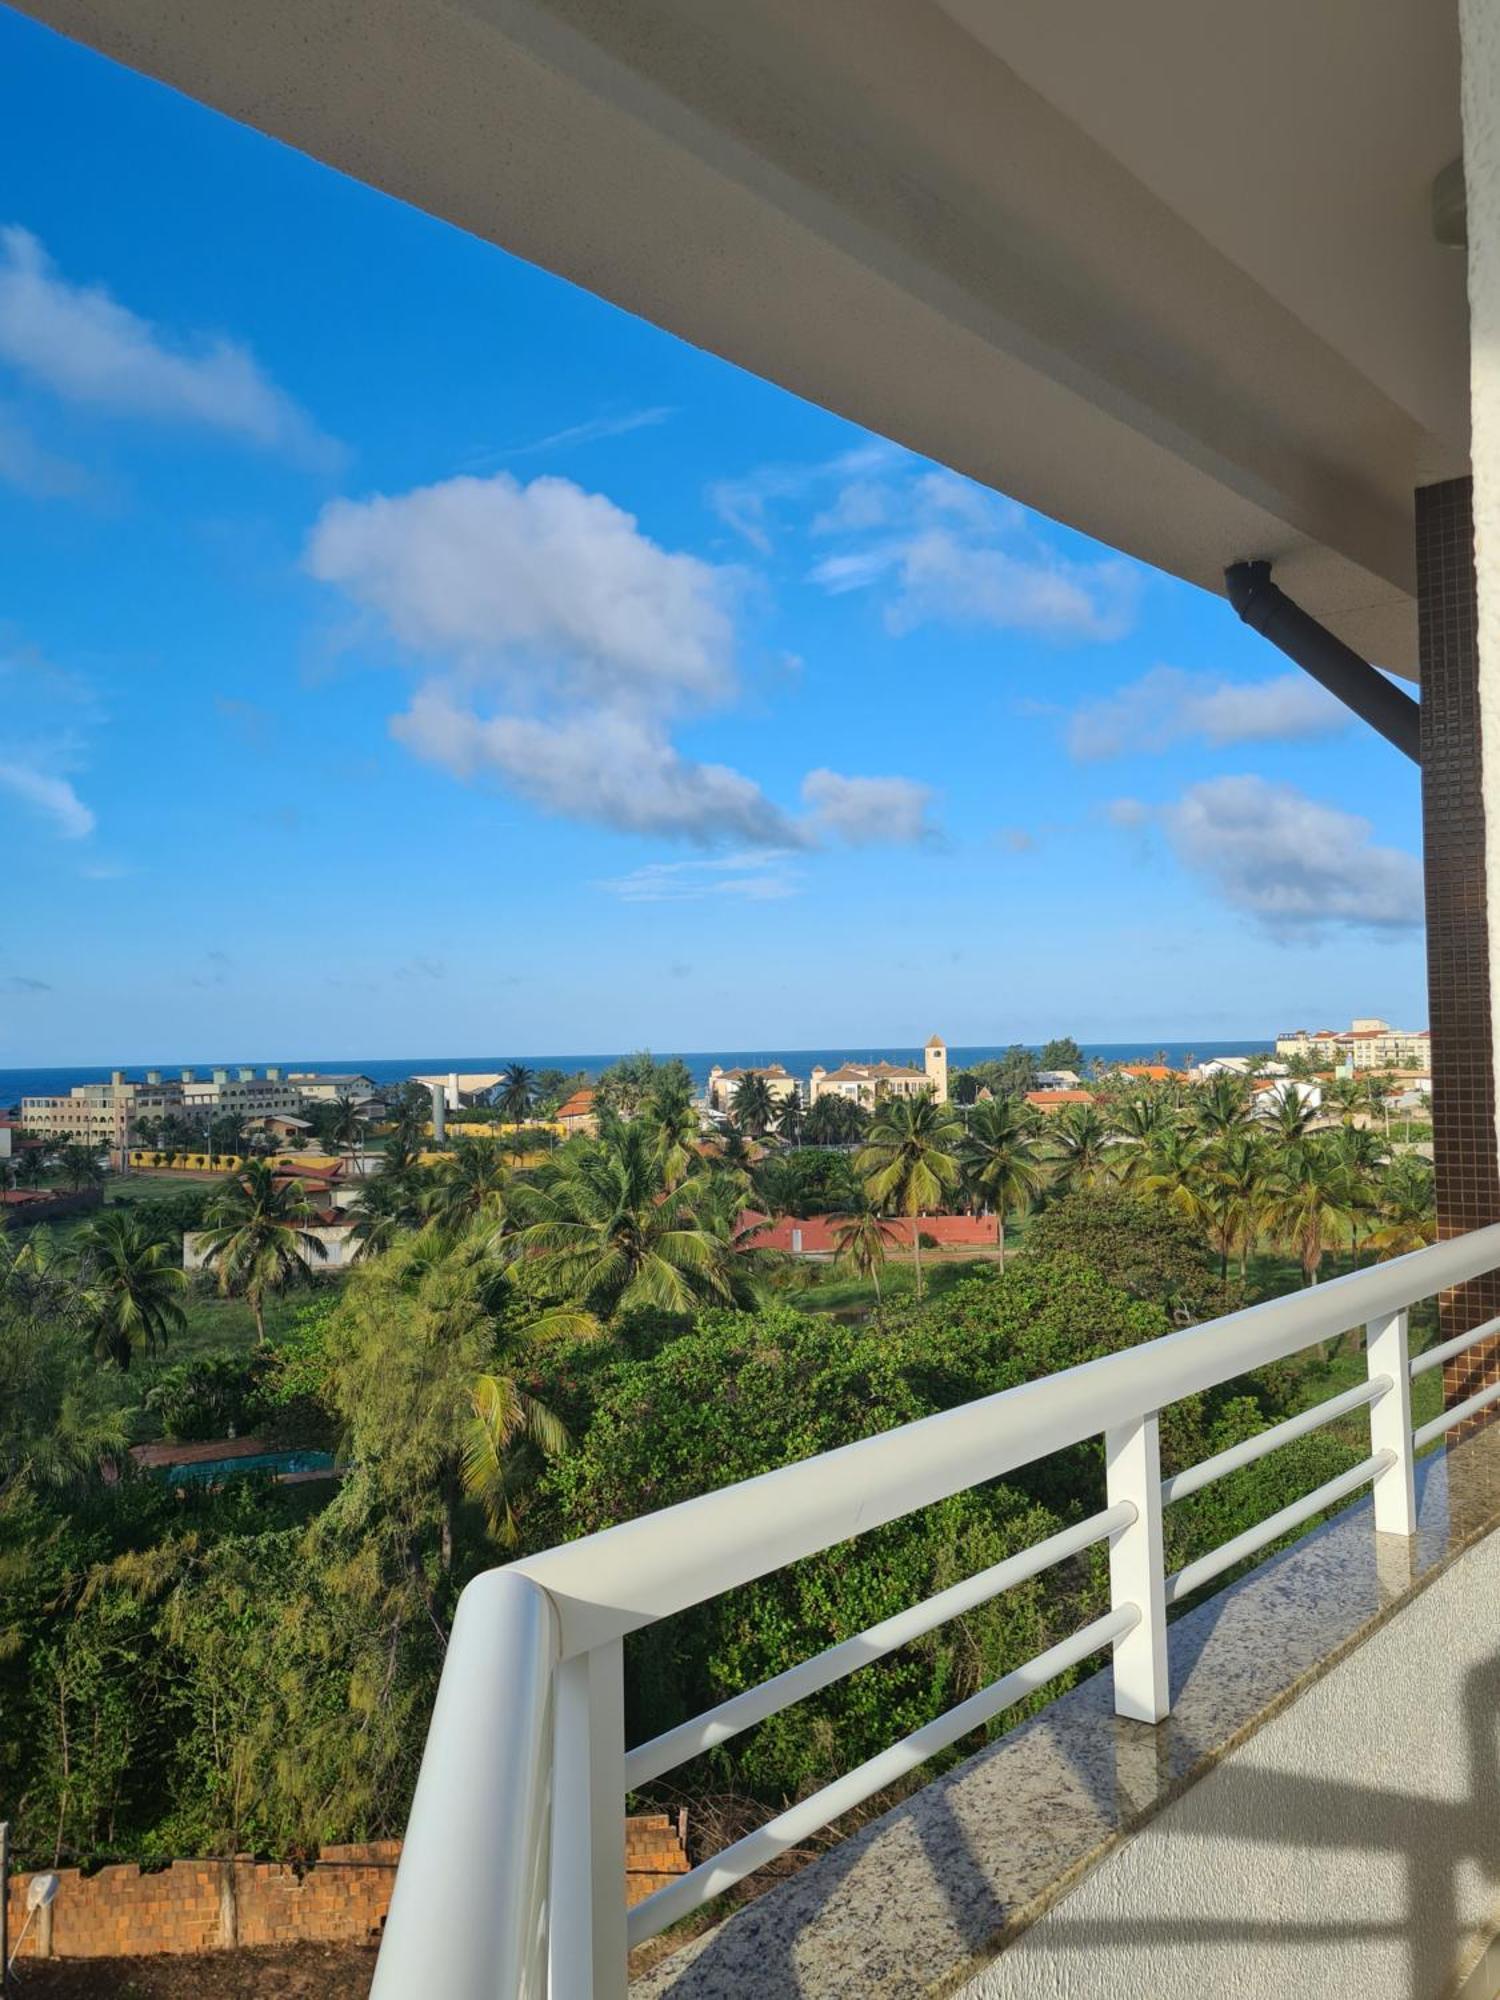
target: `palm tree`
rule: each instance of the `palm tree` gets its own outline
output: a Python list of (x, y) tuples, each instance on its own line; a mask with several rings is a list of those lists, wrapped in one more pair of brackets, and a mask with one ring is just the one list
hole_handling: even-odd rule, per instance
[(939, 1206), (946, 1192), (958, 1183), (961, 1172), (956, 1150), (964, 1136), (961, 1122), (947, 1105), (925, 1096), (887, 1099), (879, 1108), (854, 1165), (873, 1206), (911, 1217), (916, 1295), (920, 1301), (923, 1289), (918, 1214)]
[(881, 1302), (880, 1274), (886, 1260), (888, 1243), (897, 1239), (893, 1227), (872, 1208), (867, 1207), (835, 1218), (832, 1231), (835, 1247), (835, 1266), (852, 1270), (865, 1282), (873, 1282), (877, 1305)]
[(1203, 1144), (1195, 1133), (1174, 1124), (1157, 1136), (1138, 1181), (1142, 1192), (1160, 1199), (1174, 1212), (1193, 1223), (1202, 1223), (1208, 1215), (1203, 1170)]
[(95, 1147), (79, 1142), (70, 1142), (62, 1147), (57, 1155), (57, 1164), (70, 1190), (78, 1192), (87, 1187), (99, 1185), (104, 1178)]
[(1049, 1132), (1058, 1185), (1068, 1192), (1092, 1188), (1108, 1177), (1114, 1165), (1115, 1140), (1110, 1128), (1095, 1105), (1068, 1105), (1054, 1118)]
[(1223, 1138), (1245, 1123), (1252, 1114), (1252, 1095), (1246, 1079), (1230, 1071), (1217, 1071), (1192, 1096), (1191, 1115), (1195, 1127), (1204, 1138), (1211, 1140)]
[(597, 1140), (573, 1139), (539, 1171), (536, 1181), (515, 1189), (516, 1208), (526, 1220), (512, 1239), (516, 1255), (535, 1260), (538, 1275), (556, 1296), (580, 1301), (601, 1319), (637, 1305), (684, 1313), (707, 1303), (733, 1303), (738, 1290), (722, 1216), (712, 1214), (712, 1176), (705, 1168), (668, 1187), (655, 1134), (639, 1122), (609, 1124)]
[(405, 1177), (385, 1172), (361, 1186), (357, 1199), (347, 1211), (358, 1246), (355, 1253), (356, 1259), (363, 1260), (379, 1255), (392, 1248), (400, 1236), (417, 1226), (421, 1219), (419, 1202), (413, 1189)]
[(308, 1227), (314, 1213), (300, 1181), (281, 1178), (266, 1160), (252, 1159), (217, 1188), (205, 1212), (206, 1229), (200, 1241), (206, 1267), (217, 1269), (220, 1292), (244, 1297), (252, 1308), (259, 1343), (265, 1342), (264, 1306), (268, 1293), (311, 1280), (311, 1261), (326, 1258), (326, 1245)]
[(1120, 1143), (1119, 1173), (1123, 1184), (1132, 1185), (1145, 1174), (1152, 1147), (1160, 1137), (1178, 1122), (1178, 1108), (1166, 1091), (1150, 1091), (1122, 1099), (1113, 1106), (1113, 1121)]
[(495, 1223), (503, 1216), (506, 1198), (513, 1176), (507, 1150), (498, 1138), (487, 1136), (460, 1136), (451, 1152), (436, 1165), (425, 1206), (430, 1219), (453, 1234), (481, 1216)]
[(1022, 1101), (1003, 1097), (979, 1102), (973, 1109), (958, 1153), (967, 1185), (999, 1218), (999, 1265), (1004, 1268), (1006, 1223), (1011, 1210), (1026, 1210), (1041, 1188), (1043, 1177), (1043, 1157), (1035, 1137), (1035, 1123)]
[(347, 1152), (352, 1162), (363, 1140), (367, 1123), (362, 1107), (345, 1094), (334, 1099), (333, 1112), (328, 1128), (329, 1138), (336, 1147)]
[(495, 1101), (503, 1116), (509, 1121), (516, 1124), (524, 1123), (531, 1113), (538, 1094), (536, 1072), (523, 1063), (513, 1062), (505, 1067)]
[(818, 1097), (806, 1112), (803, 1124), (803, 1137), (807, 1143), (818, 1146), (842, 1146), (854, 1144), (862, 1139), (868, 1124), (868, 1115), (857, 1103), (831, 1090)]
[[(669, 1190), (679, 1185), (691, 1173), (701, 1168), (699, 1115), (693, 1103), (690, 1091), (665, 1077), (654, 1089), (643, 1105), (640, 1116), (649, 1129), (654, 1128), (664, 1185)], [(607, 1108), (600, 1116), (600, 1131), (606, 1133), (622, 1129), (621, 1121)]]
[(1228, 1259), (1237, 1249), (1241, 1281), (1247, 1277), (1249, 1255), (1259, 1236), (1265, 1194), (1265, 1143), (1255, 1131), (1242, 1126), (1206, 1148), (1204, 1158), (1206, 1187), (1203, 1201), (1221, 1254), (1221, 1275), (1227, 1275)]
[(1309, 1136), (1318, 1113), (1309, 1095), (1294, 1086), (1264, 1094), (1270, 1102), (1262, 1107), (1262, 1115), (1272, 1137), (1283, 1147), (1297, 1146)]
[(49, 1155), (44, 1145), (29, 1145), (23, 1149), (15, 1165), (15, 1178), (18, 1186), (36, 1188), (43, 1186), (49, 1171)]
[(1323, 1102), (1325, 1106), (1337, 1109), (1344, 1127), (1350, 1127), (1357, 1112), (1368, 1109), (1369, 1103), (1367, 1081), (1364, 1077), (1351, 1076), (1337, 1077), (1323, 1089)]
[(781, 1099), (776, 1112), (775, 1127), (779, 1136), (795, 1147), (803, 1135), (804, 1111), (799, 1088), (794, 1085)]
[(187, 1282), (173, 1246), (128, 1213), (118, 1211), (101, 1216), (80, 1231), (76, 1242), (80, 1286), (96, 1355), (126, 1373), (136, 1352), (151, 1353), (166, 1345), (170, 1332), (183, 1330), (187, 1321), (180, 1298)]
[(1417, 1154), (1402, 1154), (1383, 1175), (1378, 1192), (1379, 1224), (1367, 1240), (1381, 1260), (1402, 1255), (1435, 1242), (1437, 1229), (1432, 1170)]
[(1348, 1170), (1333, 1148), (1313, 1137), (1291, 1144), (1283, 1150), (1267, 1183), (1265, 1223), (1299, 1258), (1307, 1285), (1316, 1285), (1320, 1263), (1328, 1244), (1349, 1228), (1350, 1217)]
[(777, 1106), (765, 1077), (754, 1071), (747, 1071), (740, 1078), (734, 1090), (731, 1109), (734, 1121), (739, 1128), (757, 1138), (763, 1136), (776, 1120)]

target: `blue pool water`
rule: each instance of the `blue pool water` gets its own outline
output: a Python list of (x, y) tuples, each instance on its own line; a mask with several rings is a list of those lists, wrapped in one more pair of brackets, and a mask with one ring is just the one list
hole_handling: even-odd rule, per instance
[(293, 1449), (250, 1454), (153, 1468), (157, 1475), (173, 1485), (217, 1485), (231, 1478), (249, 1473), (262, 1472), (278, 1476), (296, 1473), (323, 1472), (333, 1474), (334, 1456), (326, 1451)]

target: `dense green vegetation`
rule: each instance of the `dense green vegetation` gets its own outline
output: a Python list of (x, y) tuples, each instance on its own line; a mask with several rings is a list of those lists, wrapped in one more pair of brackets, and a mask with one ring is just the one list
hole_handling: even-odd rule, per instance
[[(435, 1165), (419, 1163), (420, 1101), (401, 1107), (354, 1211), (362, 1255), (343, 1278), (308, 1263), (306, 1206), (296, 1186), (254, 1162), (216, 1186), (168, 1195), (127, 1184), (85, 1228), (0, 1240), (0, 1793), (23, 1863), (305, 1847), (400, 1832), (458, 1590), (480, 1568), (1158, 1335), (1250, 1299), (1428, 1239), (1428, 1169), (1353, 1122), (1314, 1130), (1293, 1104), (1257, 1114), (1243, 1084), (1111, 1092), (1044, 1127), (1012, 1090), (954, 1108), (896, 1101), (856, 1119), (836, 1151), (805, 1143), (810, 1120), (748, 1097), (727, 1129), (702, 1136), (681, 1069), (641, 1057), (605, 1083), (599, 1132), (523, 1166), (507, 1136), (461, 1138)], [(1089, 1445), (963, 1495), (640, 1635), (628, 1655), (631, 1736), (645, 1735), (794, 1663), (1100, 1506), (1101, 1453)], [(1098, 1612), (1106, 1586), (1098, 1551), (886, 1659), (686, 1769), (680, 1787), (776, 1805), (872, 1752)], [(1358, 1416), (1297, 1443), (1170, 1510), (1170, 1561), (1186, 1561), (1358, 1459), (1367, 1448)], [(1362, 1358), (1338, 1343), (1165, 1413), (1167, 1469), (1194, 1461), (1355, 1380)], [(277, 1486), (255, 1477), (183, 1494), (132, 1464), (132, 1438), (223, 1438), (233, 1432), (337, 1450), (343, 1476), (322, 1486)], [(890, 1220), (958, 1202), (1010, 1217), (1010, 1257), (896, 1256)], [(812, 1266), (757, 1249), (751, 1214), (837, 1217), (838, 1261)], [(183, 1226), (204, 1228), (212, 1269), (188, 1280), (175, 1253)], [(523, 1073), (507, 1079), (514, 1107), (537, 1108), (542, 1085)]]

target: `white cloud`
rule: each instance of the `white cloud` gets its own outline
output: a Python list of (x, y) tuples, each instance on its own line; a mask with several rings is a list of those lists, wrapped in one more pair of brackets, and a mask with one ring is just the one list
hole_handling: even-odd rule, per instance
[(1349, 711), (1306, 674), (1290, 673), (1247, 684), (1160, 665), (1110, 697), (1081, 706), (1067, 721), (1066, 739), (1069, 752), (1079, 760), (1098, 760), (1135, 752), (1161, 752), (1180, 742), (1196, 740), (1216, 748), (1251, 742), (1307, 740), (1337, 733), (1350, 723)]
[[(672, 406), (652, 406), (634, 410), (603, 414), (570, 425), (490, 457), (517, 457), (567, 449), (630, 434), (645, 428), (653, 428), (669, 420), (676, 412)], [(469, 469), (475, 469), (474, 461), (469, 461)]]
[(79, 797), (72, 784), (65, 778), (21, 762), (0, 760), (0, 789), (7, 791), (52, 823), (55, 832), (67, 839), (86, 839), (95, 830), (96, 816)]
[(1314, 935), (1334, 925), (1390, 930), (1415, 928), (1423, 922), (1422, 870), (1419, 860), (1408, 852), (1374, 843), (1368, 820), (1312, 799), (1289, 784), (1273, 784), (1257, 776), (1222, 777), (1193, 786), (1162, 815), (1171, 843), (1184, 865), (1207, 878), (1231, 906), (1250, 915), (1279, 937)]
[(270, 380), (247, 347), (222, 335), (203, 337), (190, 345), (172, 342), (162, 331), (115, 300), (104, 287), (74, 284), (59, 273), (36, 236), (15, 225), (0, 228), (0, 359), (68, 400), (115, 412), (200, 424), (257, 445), (325, 463), (336, 450), (292, 400)]
[(905, 777), (851, 777), (825, 769), (812, 770), (803, 781), (802, 795), (815, 827), (851, 845), (908, 844), (932, 838), (935, 831), (927, 816), (934, 795), (928, 787)]
[(499, 681), (511, 694), (670, 709), (724, 699), (733, 689), (732, 577), (691, 555), (665, 551), (642, 532), (634, 518), (605, 497), (551, 475), (523, 485), (503, 472), (485, 480), (464, 475), (398, 496), (335, 501), (324, 508), (309, 539), (305, 563), (312, 575), (382, 616), (400, 641), (415, 652), (459, 664), (471, 676)]
[(622, 877), (599, 882), (596, 886), (628, 902), (673, 902), (702, 900), (717, 897), (756, 902), (782, 900), (798, 893), (801, 881), (791, 864), (793, 857), (785, 851), (753, 849), (726, 855), (683, 861), (647, 864)]
[[(900, 462), (905, 456), (895, 447), (875, 440), (821, 462), (764, 465), (740, 477), (718, 481), (708, 488), (706, 497), (710, 510), (761, 554), (770, 554), (781, 525), (778, 515), (779, 504), (800, 501), (832, 491), (835, 496), (814, 532), (828, 532), (840, 514), (867, 512), (876, 504), (870, 476)], [(853, 488), (865, 488), (864, 499), (849, 498)]]
[[(466, 779), (491, 774), (546, 811), (628, 832), (698, 842), (807, 847), (824, 833), (861, 842), (877, 837), (868, 805), (861, 819), (855, 794), (814, 821), (794, 820), (751, 779), (728, 765), (691, 759), (671, 739), (678, 718), (727, 706), (737, 693), (733, 610), (737, 573), (659, 546), (612, 501), (558, 477), (542, 477), (526, 485), (503, 472), (487, 480), (464, 476), (397, 496), (330, 503), (316, 522), (305, 556), (307, 569), (377, 618), (419, 662), (425, 675), (391, 732), (413, 753)], [(900, 839), (923, 789), (905, 780), (839, 780), (840, 785), (878, 785), (886, 822), (879, 837)]]
[(878, 488), (861, 479), (848, 482), (812, 524), (812, 532), (844, 543), (814, 563), (809, 578), (832, 595), (882, 588), (884, 622), (897, 635), (930, 623), (1033, 631), (1057, 639), (1106, 643), (1122, 637), (1132, 623), (1139, 591), (1139, 572), (1121, 557), (1081, 561), (1062, 556), (1020, 506), (948, 471), (927, 468), (898, 479), (889, 469)]
[(465, 778), (489, 772), (503, 777), (513, 789), (547, 811), (633, 833), (665, 835), (709, 844), (723, 839), (797, 845), (799, 832), (753, 781), (724, 765), (690, 761), (679, 753), (659, 726), (630, 713), (607, 709), (575, 713), (555, 722), (511, 715), (484, 716), (456, 705), (442, 690), (431, 686), (419, 691), (407, 713), (392, 722), (393, 734), (416, 754)]
[(1104, 809), (1111, 824), (1122, 829), (1135, 829), (1146, 825), (1151, 817), (1150, 808), (1142, 801), (1127, 797), (1121, 797), (1108, 802)]

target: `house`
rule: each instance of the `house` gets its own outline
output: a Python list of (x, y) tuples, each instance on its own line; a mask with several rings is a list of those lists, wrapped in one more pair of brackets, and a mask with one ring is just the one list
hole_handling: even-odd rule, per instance
[(581, 1134), (591, 1137), (597, 1133), (598, 1121), (595, 1109), (595, 1091), (590, 1088), (581, 1088), (573, 1093), (558, 1109), (555, 1120), (567, 1137)]
[(246, 1132), (261, 1132), (286, 1143), (300, 1139), (313, 1129), (310, 1121), (287, 1113), (263, 1112), (248, 1116), (243, 1120)]
[(289, 1073), (287, 1081), (295, 1088), (301, 1103), (330, 1103), (347, 1098), (359, 1104), (378, 1095), (375, 1080), (361, 1073), (294, 1072)]
[(778, 1106), (797, 1094), (799, 1087), (796, 1079), (779, 1062), (763, 1066), (726, 1069), (717, 1063), (710, 1070), (706, 1094), (709, 1111), (724, 1114), (732, 1110), (734, 1097), (740, 1082), (747, 1077), (757, 1077), (763, 1080), (773, 1100)]
[(1094, 1092), (1081, 1088), (1063, 1088), (1035, 1090), (1025, 1094), (1025, 1102), (1047, 1117), (1074, 1106), (1091, 1105), (1095, 1102)]

